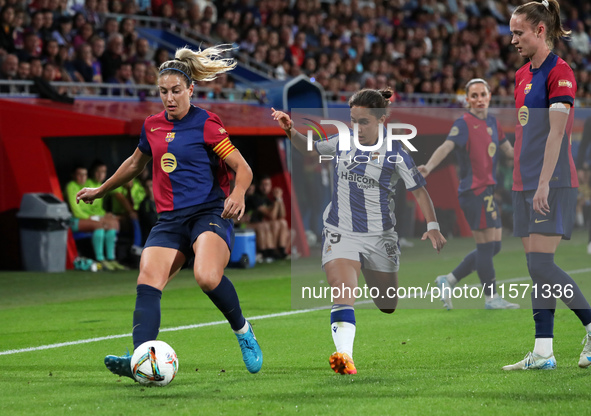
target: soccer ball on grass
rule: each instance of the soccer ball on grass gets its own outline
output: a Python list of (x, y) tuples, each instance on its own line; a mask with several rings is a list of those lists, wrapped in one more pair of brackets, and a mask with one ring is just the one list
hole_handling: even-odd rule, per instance
[(131, 359), (131, 367), (134, 378), (142, 385), (163, 387), (169, 384), (174, 378), (178, 370), (178, 359), (176, 354), (172, 347), (165, 342), (154, 340), (148, 341), (142, 344), (135, 350)]

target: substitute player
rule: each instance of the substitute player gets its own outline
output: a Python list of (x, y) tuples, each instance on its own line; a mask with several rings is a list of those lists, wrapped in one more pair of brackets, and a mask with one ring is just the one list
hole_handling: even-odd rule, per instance
[(465, 88), (469, 111), (454, 122), (446, 141), (437, 148), (427, 163), (418, 167), (425, 178), (455, 149), (460, 169), (459, 202), (473, 234), (476, 246), (451, 273), (437, 277), (436, 282), (442, 293), (441, 299), (448, 310), (453, 309), (451, 291), (457, 283), (475, 270), (485, 290), (485, 309), (512, 309), (519, 308), (518, 304), (510, 303), (497, 295), (493, 257), (501, 250), (502, 228), (500, 213), (494, 198), (494, 188), (496, 184), (496, 173), (498, 158), (498, 149), (502, 150), (508, 157), (513, 158), (513, 149), (496, 119), (487, 113), (491, 97), (489, 84), (483, 79), (477, 78), (469, 81)]
[[(234, 60), (216, 59), (226, 50), (222, 47), (213, 47), (197, 52), (185, 48), (176, 50), (175, 59), (163, 63), (159, 69), (158, 85), (164, 111), (145, 120), (137, 150), (119, 168), (111, 178), (98, 188), (85, 188), (78, 193), (77, 200), (89, 203), (139, 175), (149, 161), (153, 158), (153, 186), (156, 205), (160, 218), (150, 233), (141, 256), (136, 303), (133, 320), (133, 338), (134, 348), (147, 341), (157, 339), (161, 319), (160, 302), (163, 289), (190, 256), (195, 256), (194, 275), (199, 286), (226, 317), (237, 337), (247, 369), (251, 373), (257, 373), (262, 365), (262, 353), (250, 325), (243, 316), (237, 294), (232, 282), (222, 274), (228, 262), (233, 240), (233, 217), (240, 218), (244, 212), (244, 194), (252, 180), (252, 170), (230, 141), (222, 123), (217, 115), (189, 104), (194, 89), (193, 80), (204, 81), (215, 79), (216, 75), (234, 69)], [(129, 354), (119, 357), (110, 355), (105, 358), (106, 367), (116, 374), (133, 378), (130, 366), (130, 358)], [(236, 172), (235, 187), (229, 194), (228, 166)]]
[[(335, 299), (331, 311), (331, 331), (336, 350), (329, 360), (332, 369), (339, 374), (357, 374), (352, 357), (356, 326), (353, 291), (357, 286), (359, 276), (362, 271), (369, 288), (377, 288), (381, 295), (372, 299), (381, 312), (393, 313), (397, 305), (397, 297), (388, 297), (388, 288), (398, 289), (399, 249), (398, 238), (394, 228), (395, 223), (393, 198), (395, 186), (399, 179), (403, 180), (407, 189), (412, 191), (428, 223), (422, 239), (430, 239), (434, 248), (439, 252), (446, 242), (440, 232), (432, 202), (424, 186), (426, 182), (399, 141), (392, 142), (392, 149), (388, 152), (386, 140), (378, 150), (364, 151), (351, 143), (351, 152), (338, 149), (339, 135), (314, 143), (315, 153), (321, 155), (340, 156), (334, 167), (334, 179), (332, 200), (325, 210), (322, 251), (322, 264), (331, 287), (340, 289), (341, 296)], [(364, 89), (354, 94), (349, 101), (352, 122), (357, 124), (359, 143), (364, 146), (374, 145), (378, 142), (379, 129), (386, 119), (386, 108), (393, 91)], [(287, 114), (273, 109), (272, 115), (299, 151), (307, 152), (307, 139), (294, 128), (294, 124)], [(354, 155), (355, 163), (350, 162), (347, 155)]]
[(554, 369), (556, 365), (552, 344), (556, 298), (560, 297), (578, 317), (587, 330), (584, 349), (580, 356), (579, 367), (591, 366), (591, 312), (589, 304), (573, 279), (554, 263), (554, 254), (561, 240), (570, 238), (574, 222), (578, 183), (570, 143), (574, 114), (573, 108), (577, 86), (573, 72), (567, 63), (551, 51), (555, 40), (570, 33), (563, 28), (560, 19), (560, 9), (557, 0), (544, 0), (540, 3), (530, 2), (515, 9), (510, 22), (513, 43), (521, 55), (531, 61), (517, 71), (515, 81), (515, 97), (519, 123), (516, 127), (513, 185), (514, 235), (521, 238), (525, 251), (529, 272), (533, 282), (532, 299), (533, 316), (535, 324), (535, 343), (533, 351), (528, 353), (522, 361), (503, 367), (504, 370)]

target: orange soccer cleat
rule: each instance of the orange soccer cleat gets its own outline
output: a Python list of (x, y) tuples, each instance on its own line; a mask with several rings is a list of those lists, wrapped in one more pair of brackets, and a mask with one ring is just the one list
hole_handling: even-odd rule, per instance
[(353, 360), (348, 354), (344, 353), (335, 352), (330, 356), (329, 361), (331, 368), (337, 373), (344, 375), (358, 374)]

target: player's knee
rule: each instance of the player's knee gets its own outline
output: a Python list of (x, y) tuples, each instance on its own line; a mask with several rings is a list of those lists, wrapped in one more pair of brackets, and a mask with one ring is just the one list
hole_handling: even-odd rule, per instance
[(223, 270), (218, 270), (217, 268), (205, 267), (200, 267), (195, 269), (195, 278), (198, 284), (203, 291), (210, 291), (215, 289), (219, 285), (221, 278), (223, 274)]
[(287, 219), (280, 219), (279, 221), (278, 219), (280, 227), (283, 229), (287, 229), (288, 225), (287, 221), (285, 220)]

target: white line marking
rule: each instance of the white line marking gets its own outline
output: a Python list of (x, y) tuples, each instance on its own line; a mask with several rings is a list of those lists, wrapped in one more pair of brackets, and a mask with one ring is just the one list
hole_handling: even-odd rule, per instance
[[(125, 333), (127, 334), (112, 335), (67, 342), (51, 344), (12, 350), (0, 351), (0, 356), (7, 355), (11, 355), (26, 352), (38, 351), (96, 342), (127, 337), (131, 337), (132, 333)], [(247, 318), (249, 320), (259, 320), (300, 314), (322, 310), (330, 309), (331, 305), (301, 310), (296, 310), (270, 314), (255, 316)], [(160, 332), (172, 332), (189, 329), (194, 329), (204, 327), (226, 324), (227, 320), (216, 321), (161, 329)], [(497, 283), (520, 282), (531, 278), (526, 276), (497, 281)], [(565, 272), (570, 275), (591, 272), (591, 268), (579, 269)], [(371, 299), (367, 301), (357, 302), (359, 304), (370, 303)], [(470, 287), (479, 285), (481, 284), (470, 285)]]

